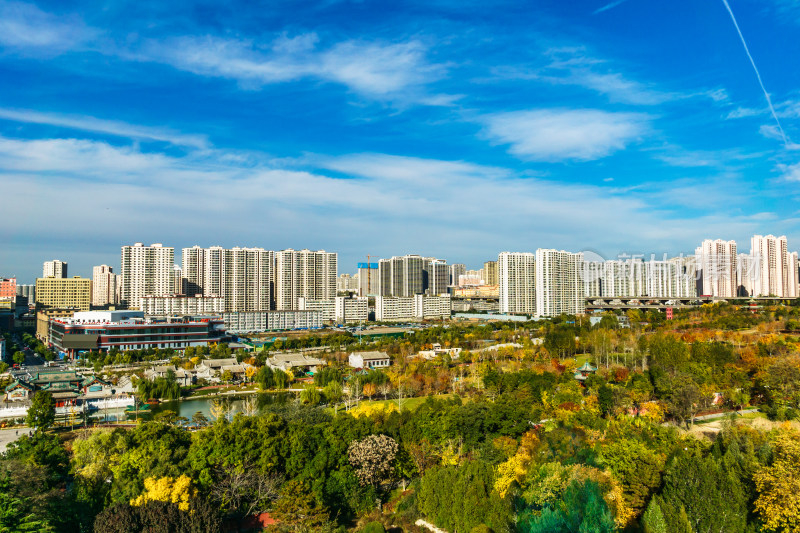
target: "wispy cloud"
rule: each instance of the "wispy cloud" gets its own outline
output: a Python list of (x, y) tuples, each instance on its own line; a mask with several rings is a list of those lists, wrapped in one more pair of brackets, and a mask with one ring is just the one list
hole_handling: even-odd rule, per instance
[(539, 161), (563, 161), (568, 160), (585, 161), (603, 158), (626, 147), (646, 134), (649, 128), (647, 115), (635, 113), (616, 113), (591, 109), (544, 109), (494, 114), (483, 118), (486, 136), (497, 143), (511, 145), (509, 152), (523, 159)]
[(781, 174), (781, 178), (787, 181), (796, 182), (800, 182), (800, 163), (791, 165), (779, 164), (777, 168)]
[(77, 16), (70, 16), (60, 17), (43, 11), (32, 4), (14, 1), (0, 0), (0, 45), (21, 51), (56, 54), (81, 45), (87, 41), (98, 35), (98, 31), (87, 26)]
[(55, 113), (46, 113), (33, 110), (5, 108), (0, 108), (0, 119), (25, 123), (43, 124), (83, 131), (134, 139), (165, 142), (170, 144), (195, 148), (207, 148), (209, 144), (207, 138), (202, 135), (187, 135), (164, 128), (157, 128), (130, 124), (119, 121), (101, 119), (89, 116), (80, 116)]
[(353, 40), (337, 43), (327, 48), (320, 48), (316, 34), (306, 34), (291, 38), (281, 36), (266, 47), (258, 46), (255, 42), (214, 37), (181, 37), (162, 43), (149, 43), (140, 58), (145, 60), (165, 62), (179, 69), (202, 75), (236, 80), (245, 88), (256, 89), (266, 85), (303, 79), (315, 79), (344, 85), (354, 92), (375, 98), (425, 97), (422, 87), (444, 75), (445, 66), (428, 63), (426, 59), (426, 48), (420, 41), (414, 40), (396, 43), (357, 41)]
[(762, 80), (760, 73), (752, 56), (732, 10), (727, 0), (722, 0), (722, 1), (730, 16), (733, 23), (749, 60), (756, 75), (759, 84), (765, 97), (769, 109), (776, 123), (784, 144), (785, 145), (789, 144), (788, 140), (772, 103), (771, 98)]
[[(693, 244), (705, 232), (754, 228), (750, 219), (729, 214), (691, 219), (665, 209), (651, 192), (619, 191), (606, 185), (591, 186), (522, 176), (509, 169), (480, 165), (465, 161), (449, 161), (373, 153), (361, 153), (338, 156), (311, 155), (297, 162), (242, 164), (215, 151), (202, 156), (190, 153), (182, 156), (144, 153), (135, 147), (117, 147), (104, 142), (75, 139), (42, 139), (33, 141), (0, 137), (0, 187), (17, 200), (6, 207), (7, 221), (0, 233), (9, 242), (46, 236), (71, 243), (90, 233), (93, 240), (116, 243), (139, 240), (163, 241), (177, 247), (194, 244), (201, 234), (208, 244), (235, 245), (245, 243), (277, 248), (304, 245), (330, 248), (353, 257), (367, 249), (374, 254), (396, 254), (398, 250), (423, 251), (454, 260), (477, 261), (504, 249), (531, 249), (552, 246), (578, 250), (587, 245), (584, 229), (592, 226), (591, 247), (616, 253), (621, 247), (645, 246), (670, 250)], [(519, 221), (518, 232), (498, 235), (495, 221), (510, 218)], [(79, 212), (83, 214), (67, 227), (52, 224), (52, 220)], [(42, 217), (30, 210), (31, 205), (49, 205), (50, 217)], [(173, 222), (177, 219), (193, 220), (190, 234)], [(307, 227), (326, 227), (326, 232), (308, 232)], [(471, 256), (464, 253), (463, 242), (470, 242)], [(618, 228), (629, 228), (622, 240)], [(197, 217), (198, 206), (202, 206), (203, 217)], [(254, 217), (262, 222), (253, 226)]]
[(592, 13), (596, 15), (600, 13), (614, 8), (622, 4), (628, 0), (615, 0), (597, 9)]
[(656, 105), (693, 98), (704, 98), (717, 102), (725, 102), (729, 98), (723, 89), (711, 89), (684, 91), (671, 91), (658, 88), (656, 84), (640, 82), (613, 69), (608, 61), (593, 56), (585, 47), (560, 46), (547, 49), (543, 55), (549, 59), (549, 63), (541, 67), (500, 66), (493, 69), (494, 74), (503, 78), (536, 80), (555, 85), (572, 85), (582, 87), (606, 96), (612, 102), (647, 106)]

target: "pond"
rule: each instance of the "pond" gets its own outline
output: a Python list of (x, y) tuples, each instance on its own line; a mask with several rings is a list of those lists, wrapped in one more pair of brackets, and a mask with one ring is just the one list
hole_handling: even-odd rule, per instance
[[(297, 394), (289, 392), (264, 392), (256, 394), (239, 395), (205, 398), (195, 398), (163, 402), (157, 405), (153, 405), (148, 411), (138, 413), (139, 417), (151, 418), (155, 415), (167, 411), (171, 411), (190, 420), (195, 413), (200, 412), (210, 420), (215, 420), (211, 413), (211, 406), (213, 401), (218, 400), (229, 402), (231, 406), (231, 416), (241, 411), (244, 400), (256, 396), (259, 412), (267, 405), (277, 404), (282, 405), (294, 400)], [(129, 418), (123, 409), (110, 409), (107, 411), (101, 410), (92, 414), (92, 419), (123, 420), (127, 418), (133, 419), (137, 415), (131, 414)]]

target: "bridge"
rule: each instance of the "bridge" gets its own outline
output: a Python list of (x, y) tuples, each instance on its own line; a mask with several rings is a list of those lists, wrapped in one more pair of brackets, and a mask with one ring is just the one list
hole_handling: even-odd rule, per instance
[(685, 297), (680, 298), (674, 297), (619, 297), (587, 296), (585, 300), (586, 311), (639, 309), (646, 310), (650, 309), (663, 310), (668, 308), (679, 309), (698, 307), (704, 304), (709, 304), (719, 302), (727, 302), (738, 305), (747, 305), (756, 306), (764, 304), (787, 303), (796, 299), (779, 297), (736, 297), (728, 298), (707, 296)]

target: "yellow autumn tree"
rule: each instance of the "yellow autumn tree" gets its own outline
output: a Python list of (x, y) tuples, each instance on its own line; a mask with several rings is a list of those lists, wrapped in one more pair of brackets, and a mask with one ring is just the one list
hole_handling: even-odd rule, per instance
[(138, 497), (130, 501), (131, 506), (139, 506), (151, 501), (155, 501), (168, 502), (178, 504), (179, 509), (186, 511), (189, 507), (190, 500), (196, 496), (197, 490), (192, 487), (192, 479), (185, 475), (182, 475), (177, 478), (168, 477), (156, 478), (148, 478), (144, 480), (145, 492)]
[(363, 403), (358, 406), (351, 409), (347, 412), (352, 416), (357, 417), (371, 417), (380, 414), (385, 416), (399, 409), (395, 403), (381, 402), (383, 403)]
[(495, 490), (500, 496), (504, 498), (514, 483), (520, 483), (526, 476), (531, 463), (534, 450), (539, 441), (534, 431), (528, 431), (522, 437), (521, 442), (515, 454), (497, 467), (497, 475), (494, 486)]
[(758, 495), (755, 501), (755, 507), (756, 511), (764, 522), (765, 529), (785, 531), (800, 531), (800, 436), (796, 432), (784, 431), (779, 434), (775, 442), (774, 460), (772, 465), (763, 467), (756, 471), (754, 478)]

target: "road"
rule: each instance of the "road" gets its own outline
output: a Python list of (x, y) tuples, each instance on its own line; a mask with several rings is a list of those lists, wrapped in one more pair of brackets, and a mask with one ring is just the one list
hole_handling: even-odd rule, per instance
[(20, 428), (0, 429), (0, 453), (5, 452), (6, 448), (9, 444), (13, 442), (22, 435), (32, 431), (26, 427), (24, 428)]

